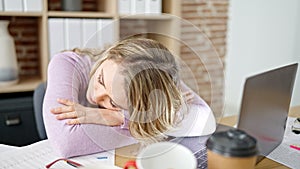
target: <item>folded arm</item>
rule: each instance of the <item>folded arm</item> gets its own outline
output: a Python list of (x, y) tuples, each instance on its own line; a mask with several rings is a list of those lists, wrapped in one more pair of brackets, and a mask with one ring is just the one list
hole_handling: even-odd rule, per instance
[(59, 54), (52, 58), (48, 68), (48, 73), (47, 88), (44, 100), (43, 113), (45, 126), (48, 138), (56, 150), (64, 157), (69, 157), (94, 153), (119, 147), (131, 144), (135, 142), (127, 130), (125, 131), (118, 126), (116, 127), (112, 127), (103, 125), (85, 124), (68, 125), (66, 120), (57, 120), (55, 114), (51, 113), (51, 109), (62, 106), (57, 101), (58, 98), (64, 98), (76, 103), (84, 104), (86, 103), (85, 94), (85, 90), (87, 86), (89, 70), (85, 69), (89, 67), (88, 62), (84, 60), (77, 55), (71, 52), (67, 53)]
[(113, 110), (102, 108), (98, 108), (86, 107), (75, 102), (73, 102), (67, 99), (57, 99), (57, 102), (61, 104), (61, 106), (56, 108), (51, 109), (51, 113), (55, 114), (57, 120), (61, 120), (68, 119), (67, 124), (71, 125), (78, 124), (96, 124), (110, 126), (119, 126), (123, 124), (124, 122), (124, 116), (122, 112), (121, 111)]

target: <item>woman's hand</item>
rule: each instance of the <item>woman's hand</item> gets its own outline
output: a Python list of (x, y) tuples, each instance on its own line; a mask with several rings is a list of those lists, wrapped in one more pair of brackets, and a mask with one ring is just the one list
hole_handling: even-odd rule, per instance
[(85, 107), (79, 104), (66, 99), (57, 99), (58, 102), (64, 106), (51, 109), (51, 112), (56, 115), (56, 119), (60, 120), (69, 119), (66, 123), (70, 125), (79, 124), (98, 124), (112, 126), (122, 125), (124, 121), (124, 116), (121, 111), (112, 110), (108, 109), (93, 108)]

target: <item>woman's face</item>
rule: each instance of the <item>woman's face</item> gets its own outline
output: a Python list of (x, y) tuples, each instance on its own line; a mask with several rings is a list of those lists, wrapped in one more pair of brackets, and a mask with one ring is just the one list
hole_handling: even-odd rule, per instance
[(99, 107), (116, 110), (120, 110), (123, 109), (127, 110), (127, 102), (125, 93), (124, 88), (124, 79), (123, 75), (120, 74), (118, 70), (119, 66), (118, 64), (111, 60), (105, 60), (96, 71), (94, 75), (92, 76), (90, 81), (89, 84), (87, 94), (86, 96), (89, 102), (94, 105), (98, 105)]

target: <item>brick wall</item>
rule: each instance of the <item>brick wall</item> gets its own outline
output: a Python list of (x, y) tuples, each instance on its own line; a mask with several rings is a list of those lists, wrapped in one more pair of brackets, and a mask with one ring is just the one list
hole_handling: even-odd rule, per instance
[[(182, 41), (190, 45), (187, 46), (183, 44), (181, 46), (181, 57), (185, 62), (186, 66), (191, 70), (185, 69), (182, 76), (187, 84), (192, 88), (205, 100), (210, 104), (216, 116), (220, 116), (223, 110), (224, 98), (224, 59), (226, 51), (226, 39), (228, 12), (228, 7), (229, 3), (228, 0), (182, 0), (182, 18), (188, 21), (182, 24), (182, 33), (181, 35)], [(198, 31), (194, 26), (199, 29)]]

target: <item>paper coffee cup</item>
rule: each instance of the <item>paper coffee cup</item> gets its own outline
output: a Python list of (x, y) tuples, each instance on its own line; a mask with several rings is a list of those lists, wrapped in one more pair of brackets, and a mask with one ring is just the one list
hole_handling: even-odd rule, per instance
[(125, 169), (129, 169), (127, 168), (132, 167), (139, 169), (196, 169), (196, 159), (192, 152), (187, 148), (179, 144), (174, 143), (170, 142), (160, 142), (151, 145), (147, 147), (138, 154), (136, 161), (132, 161), (126, 164)]
[(252, 137), (243, 131), (241, 130), (228, 130), (230, 131), (219, 132), (215, 133), (208, 139), (206, 144), (207, 148), (208, 165), (208, 169), (254, 169), (256, 162), (258, 151), (257, 146), (256, 139)]

